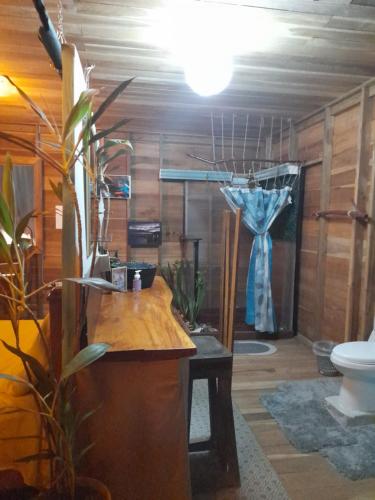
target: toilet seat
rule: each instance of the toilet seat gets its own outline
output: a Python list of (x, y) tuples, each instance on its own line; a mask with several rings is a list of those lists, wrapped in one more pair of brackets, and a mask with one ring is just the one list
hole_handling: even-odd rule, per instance
[(364, 341), (354, 341), (340, 344), (333, 349), (331, 356), (331, 360), (334, 362), (342, 362), (346, 363), (362, 365), (370, 365), (375, 367), (375, 343)]

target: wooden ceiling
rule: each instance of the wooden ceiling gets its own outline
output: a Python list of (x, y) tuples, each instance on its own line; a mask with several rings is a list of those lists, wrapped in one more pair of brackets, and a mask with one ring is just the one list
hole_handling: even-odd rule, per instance
[[(63, 23), (65, 36), (68, 41), (76, 44), (84, 64), (95, 64), (91, 79), (91, 87), (100, 88), (102, 97), (121, 80), (137, 76), (126, 95), (111, 111), (109, 120), (126, 117), (133, 119), (129, 128), (140, 131), (204, 133), (209, 131), (210, 113), (242, 114), (250, 112), (254, 119), (252, 123), (255, 136), (259, 114), (297, 118), (316, 109), (375, 75), (375, 7), (358, 5), (371, 3), (346, 0), (224, 0), (226, 4), (241, 5), (243, 9), (262, 9), (287, 29), (272, 45), (259, 51), (246, 52), (237, 57), (234, 75), (229, 87), (217, 97), (203, 98), (193, 93), (186, 84), (181, 68), (172, 63), (168, 53), (164, 49), (145, 42), (145, 31), (149, 25), (150, 13), (163, 4), (156, 0), (64, 0)], [(50, 66), (47, 56), (37, 37), (39, 20), (30, 0), (1, 0), (0, 37), (0, 72), (11, 76), (59, 119), (60, 79)], [(30, 115), (16, 95), (8, 98), (0, 98), (0, 124), (12, 121), (25, 123)], [(57, 0), (45, 0), (51, 18), (57, 27)], [(190, 27), (194, 37), (194, 26)]]

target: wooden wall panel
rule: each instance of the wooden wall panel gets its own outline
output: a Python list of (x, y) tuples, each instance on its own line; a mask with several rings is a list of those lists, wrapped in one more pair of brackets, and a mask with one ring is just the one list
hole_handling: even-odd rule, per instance
[[(116, 250), (120, 259), (126, 261), (128, 257), (128, 251), (127, 226), (129, 205), (130, 201), (119, 199), (111, 199), (109, 205), (109, 216), (107, 237), (105, 238), (108, 240), (103, 242), (104, 246), (112, 253)], [(110, 164), (107, 170), (107, 175), (125, 175), (129, 173), (129, 164), (130, 160), (128, 156), (121, 155)], [(117, 134), (117, 138), (125, 139), (129, 138), (125, 135)], [(116, 153), (116, 147), (112, 149), (112, 153)], [(108, 202), (105, 201), (107, 211), (108, 209)]]
[[(152, 134), (132, 133), (131, 138), (135, 151), (129, 161), (128, 170), (132, 177), (133, 198), (128, 202), (113, 199), (110, 212), (109, 249), (119, 249), (120, 257), (165, 264), (179, 259), (184, 255), (180, 237), (183, 233), (184, 203), (183, 183), (159, 183), (159, 168), (204, 169), (208, 167), (196, 160), (187, 157), (187, 153), (193, 153), (208, 158), (212, 157), (211, 138), (166, 134)], [(322, 165), (321, 160), (324, 155), (324, 128), (321, 120), (310, 123), (304, 128), (303, 123), (297, 126), (297, 157), (311, 164), (305, 171), (305, 193), (303, 211), (298, 312), (298, 331), (312, 340), (322, 338), (344, 340), (353, 233), (353, 223), (349, 220), (330, 220), (325, 224), (325, 232), (322, 240), (321, 225), (312, 214), (321, 208)], [(339, 113), (332, 117), (332, 131), (330, 171), (328, 186), (328, 208), (349, 210), (356, 191), (359, 151), (360, 106), (351, 104), (346, 107), (342, 104)], [(44, 263), (45, 280), (59, 278), (61, 256), (60, 243), (61, 231), (55, 229), (55, 206), (59, 204), (49, 185), (49, 179), (58, 182), (58, 175), (49, 167), (45, 165), (44, 174), (44, 232), (45, 236)], [(374, 278), (373, 248), (374, 224), (373, 220), (363, 231), (363, 246), (359, 320), (361, 325), (358, 335), (365, 338), (373, 316)], [(163, 246), (159, 249), (131, 249), (127, 248), (126, 227), (128, 217), (143, 220), (163, 220)], [(374, 166), (373, 151), (375, 140), (375, 107), (371, 96), (368, 100), (369, 116), (366, 132), (366, 143), (368, 148), (365, 173), (366, 209), (370, 212), (374, 210), (374, 203), (371, 199)], [(241, 232), (239, 262), (239, 280), (237, 304), (240, 308), (244, 305), (244, 294), (251, 239), (245, 229)], [(0, 156), (8, 150), (12, 153), (16, 162), (23, 163), (34, 160), (33, 156), (18, 148), (0, 143)], [(35, 138), (36, 125), (1, 126), (4, 131), (17, 131), (24, 137)], [(318, 264), (319, 241), (324, 242), (325, 254), (321, 260), (324, 264), (325, 276), (318, 286), (321, 269)], [(215, 260), (219, 255), (220, 243), (213, 230), (210, 250)], [(319, 329), (317, 325), (317, 297), (321, 297), (323, 308)], [(286, 135), (282, 145), (282, 155), (285, 160), (288, 153), (288, 139)], [(211, 273), (212, 289), (219, 287), (214, 278), (219, 271), (217, 266)], [(126, 163), (118, 163), (116, 173), (127, 173)], [(214, 213), (213, 224), (219, 228), (220, 213)], [(273, 144), (274, 157), (278, 157), (279, 145)], [(49, 137), (42, 127), (41, 134), (42, 141)], [(250, 154), (254, 153), (254, 141), (249, 147)]]
[(313, 340), (317, 338), (316, 319), (316, 271), (318, 259), (319, 225), (312, 214), (320, 208), (321, 164), (323, 145), (323, 123), (316, 123), (302, 130), (297, 131), (297, 158), (307, 162), (317, 161), (317, 164), (305, 169), (305, 191), (302, 212), (302, 227), (300, 257), (300, 267), (298, 289), (299, 298), (298, 303), (298, 320), (297, 327), (298, 331)]
[[(318, 253), (318, 247), (319, 225), (312, 214), (319, 209), (320, 203), (320, 189), (321, 163), (307, 169), (305, 173), (305, 193), (303, 207), (302, 229), (300, 255), (300, 268), (298, 290), (299, 290), (298, 311), (298, 322), (297, 327), (299, 332), (311, 339), (317, 339), (315, 306), (316, 302), (316, 273)], [(303, 138), (302, 147), (306, 147), (309, 137), (306, 133)]]
[(323, 145), (323, 126), (321, 122), (302, 130), (298, 131), (298, 158), (306, 162), (312, 161), (322, 157)]
[[(43, 209), (44, 213), (43, 218), (44, 235), (43, 239), (44, 243), (43, 254), (43, 273), (45, 282), (60, 278), (61, 262), (61, 230), (55, 229), (55, 206), (61, 204), (53, 192), (49, 183), (50, 178), (56, 183), (60, 180), (59, 176), (53, 168), (48, 165), (44, 164), (43, 169), (44, 176), (42, 198), (43, 196)], [(0, 125), (1, 130), (8, 133), (13, 133), (22, 138), (34, 142), (39, 135), (41, 141), (51, 141), (52, 139), (50, 135), (44, 127), (39, 127), (35, 125), (15, 125), (6, 123)], [(8, 151), (11, 155), (15, 164), (35, 164), (36, 157), (30, 152), (22, 148), (13, 145), (5, 141), (0, 141), (0, 163)], [(54, 150), (50, 150), (51, 154), (58, 160), (60, 159), (58, 153)]]
[[(347, 211), (353, 209), (353, 200), (357, 199), (358, 188), (365, 193), (364, 209), (371, 210), (370, 178), (374, 168), (373, 159), (374, 134), (375, 130), (373, 98), (369, 98), (365, 86), (355, 101), (351, 99), (341, 102), (339, 107), (326, 108), (325, 115), (331, 122), (331, 133), (324, 136), (324, 121), (320, 120), (313, 124), (298, 124), (298, 156), (309, 162), (323, 158), (325, 163), (317, 163), (305, 171), (305, 195), (303, 213), (299, 289), (298, 332), (312, 340), (329, 339), (339, 342), (351, 339), (366, 338), (369, 332), (370, 318), (364, 319), (366, 307), (364, 303), (370, 304), (373, 300), (372, 290), (369, 284), (375, 280), (374, 271), (368, 261), (368, 238), (370, 233), (370, 247), (373, 247), (373, 236), (369, 230), (375, 225), (373, 218), (367, 227), (349, 219), (338, 219), (316, 220), (311, 214), (316, 211), (326, 209)], [(324, 187), (326, 193), (324, 199), (321, 191)]]
[(369, 223), (366, 228), (364, 237), (362, 266), (359, 320), (359, 339), (366, 339), (367, 334), (371, 330), (374, 323), (375, 309), (375, 97), (370, 97), (369, 102), (368, 125), (366, 138), (368, 142), (367, 160), (366, 197), (366, 210), (369, 215)]
[[(130, 138), (134, 149), (134, 154), (131, 159), (130, 173), (132, 177), (132, 198), (129, 203), (130, 212), (129, 218), (142, 221), (159, 221), (161, 216), (160, 205), (159, 170), (160, 168), (159, 147), (159, 135), (135, 134), (131, 134)], [(160, 260), (158, 248), (128, 248), (128, 260), (143, 261), (158, 264)]]

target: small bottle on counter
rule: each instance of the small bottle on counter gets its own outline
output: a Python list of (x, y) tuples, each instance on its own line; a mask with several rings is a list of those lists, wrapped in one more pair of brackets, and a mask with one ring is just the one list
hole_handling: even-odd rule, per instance
[(133, 281), (133, 292), (136, 292), (141, 290), (142, 289), (142, 285), (141, 276), (140, 277), (141, 270), (136, 270), (135, 273)]

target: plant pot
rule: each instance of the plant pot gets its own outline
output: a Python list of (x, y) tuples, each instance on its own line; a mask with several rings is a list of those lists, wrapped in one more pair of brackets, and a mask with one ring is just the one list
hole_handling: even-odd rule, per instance
[[(95, 479), (87, 477), (79, 476), (76, 481), (76, 491), (75, 496), (76, 500), (111, 500), (111, 494), (107, 487), (102, 483)], [(41, 500), (67, 500), (67, 494), (58, 494), (52, 490), (41, 494), (35, 488), (24, 485), (22, 486), (2, 491), (0, 489), (0, 500), (32, 500), (37, 498)]]
[(127, 266), (127, 284), (128, 290), (132, 290), (133, 286), (133, 281), (136, 270), (141, 270), (141, 275), (142, 289), (149, 288), (152, 286), (155, 277), (156, 271), (156, 266), (145, 262), (125, 262), (120, 264), (126, 266)]
[(81, 476), (77, 476), (77, 499), (88, 500), (111, 500), (111, 494), (108, 488), (102, 483), (98, 480), (92, 478)]

